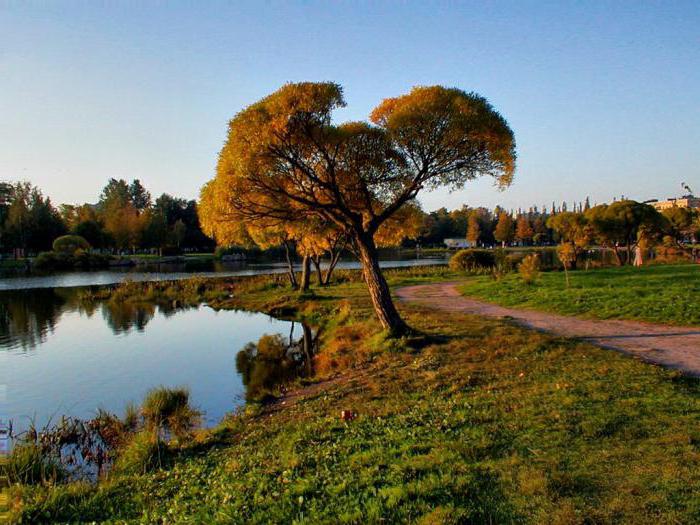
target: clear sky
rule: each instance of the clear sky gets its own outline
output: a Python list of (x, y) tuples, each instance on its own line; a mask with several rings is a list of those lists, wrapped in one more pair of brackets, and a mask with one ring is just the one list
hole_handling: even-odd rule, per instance
[(338, 120), (364, 119), (381, 99), (406, 92), (414, 85), (442, 84), (477, 92), (489, 99), (509, 122), (516, 135), (519, 160), (514, 184), (504, 192), (496, 191), (489, 180), (473, 183), (458, 193), (436, 192), (422, 196), (425, 209), (474, 205), (521, 207), (584, 199), (601, 202), (623, 195), (641, 200), (678, 194), (683, 180), (700, 193), (700, 1), (648, 2), (312, 2), (25, 2), (0, 0), (0, 179), (33, 181), (58, 203), (93, 201), (109, 177), (140, 179), (154, 195), (164, 192), (192, 198), (212, 175), (229, 119), (239, 110), (289, 81), (333, 80), (344, 86), (348, 107), (337, 114)]

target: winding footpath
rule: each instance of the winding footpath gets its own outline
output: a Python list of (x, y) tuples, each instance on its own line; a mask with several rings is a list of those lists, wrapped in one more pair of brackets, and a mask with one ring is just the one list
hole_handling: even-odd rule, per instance
[(592, 320), (538, 311), (509, 308), (465, 297), (460, 294), (457, 288), (461, 283), (449, 282), (405, 287), (396, 290), (396, 294), (400, 300), (419, 304), (441, 310), (498, 318), (508, 318), (525, 327), (558, 335), (583, 340), (602, 347), (617, 350), (652, 363), (681, 370), (691, 375), (700, 376), (700, 327), (683, 327), (622, 320)]

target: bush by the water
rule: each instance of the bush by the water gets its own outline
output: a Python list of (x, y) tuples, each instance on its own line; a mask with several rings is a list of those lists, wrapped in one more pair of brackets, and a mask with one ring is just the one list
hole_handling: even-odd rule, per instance
[(144, 474), (162, 467), (162, 462), (167, 451), (167, 445), (155, 436), (152, 432), (145, 431), (141, 431), (134, 434), (128, 443), (119, 453), (113, 468), (114, 472), (125, 474)]
[(479, 249), (465, 249), (457, 252), (449, 261), (449, 266), (451, 270), (459, 272), (471, 272), (489, 270), (495, 266), (496, 260), (493, 252), (489, 250)]
[(91, 269), (108, 267), (110, 257), (105, 255), (91, 253), (81, 249), (79, 249), (72, 253), (58, 251), (44, 252), (40, 253), (33, 263), (33, 268), (42, 272), (66, 270), (79, 269)]
[(166, 430), (178, 438), (186, 437), (196, 425), (201, 414), (189, 405), (189, 391), (185, 388), (169, 388), (161, 386), (151, 390), (147, 393), (142, 405), (142, 415), (148, 428), (157, 431)]
[(64, 235), (55, 239), (52, 246), (54, 252), (71, 255), (75, 254), (79, 250), (88, 251), (91, 247), (88, 241), (79, 235)]

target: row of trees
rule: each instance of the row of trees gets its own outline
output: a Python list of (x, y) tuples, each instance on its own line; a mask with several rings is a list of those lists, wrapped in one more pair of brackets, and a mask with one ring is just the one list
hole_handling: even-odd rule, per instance
[(665, 236), (678, 243), (691, 242), (700, 237), (700, 212), (685, 208), (669, 208), (660, 213), (651, 206), (630, 200), (623, 200), (591, 207), (587, 198), (584, 204), (574, 206), (575, 211), (567, 211), (566, 204), (541, 211), (536, 206), (527, 211), (508, 211), (499, 207), (494, 209), (465, 207), (450, 211), (444, 208), (424, 215), (418, 241), (425, 245), (441, 245), (444, 238), (465, 238), (475, 246), (513, 245), (526, 246), (544, 246), (557, 244), (562, 239), (561, 225), (573, 221), (585, 225), (586, 237), (593, 243), (603, 246), (610, 246), (620, 261), (620, 246), (634, 248), (640, 225), (646, 228), (647, 233), (656, 232), (656, 239), (660, 240)]
[(41, 190), (26, 182), (12, 184), (0, 182), (0, 248), (5, 251), (16, 250), (20, 252), (35, 253), (51, 249), (52, 243), (56, 237), (69, 233), (83, 237), (94, 248), (120, 252), (171, 247), (179, 249), (213, 249), (213, 241), (202, 233), (199, 222), (196, 202), (163, 194), (153, 201), (150, 194), (138, 179), (129, 183), (125, 180), (110, 179), (102, 191), (96, 204), (65, 204), (55, 207), (49, 198), (43, 196)]
[(493, 246), (499, 244), (509, 245), (515, 243), (522, 245), (548, 245), (554, 242), (554, 231), (547, 227), (547, 220), (553, 214), (560, 213), (562, 208), (553, 208), (553, 212), (540, 211), (535, 207), (526, 212), (519, 211), (515, 213), (498, 207), (492, 210), (484, 207), (472, 208), (464, 206), (462, 208), (450, 211), (445, 208), (426, 214), (418, 241), (424, 246), (443, 246), (444, 238), (465, 238), (475, 246)]
[(688, 208), (672, 207), (659, 212), (653, 206), (631, 200), (624, 200), (606, 204), (599, 205), (582, 212), (565, 212), (554, 215), (547, 220), (547, 226), (553, 230), (564, 249), (565, 266), (575, 267), (577, 259), (586, 248), (593, 244), (606, 248), (612, 252), (618, 265), (631, 264), (637, 259), (637, 264), (642, 264), (642, 258), (652, 246), (659, 244), (689, 253), (693, 252), (690, 244), (700, 237), (700, 212)]
[(48, 197), (44, 197), (41, 191), (27, 182), (12, 184), (0, 181), (0, 248), (7, 250), (15, 249), (37, 252), (43, 250), (50, 249), (52, 243), (55, 238), (66, 233), (67, 229), (58, 211)]

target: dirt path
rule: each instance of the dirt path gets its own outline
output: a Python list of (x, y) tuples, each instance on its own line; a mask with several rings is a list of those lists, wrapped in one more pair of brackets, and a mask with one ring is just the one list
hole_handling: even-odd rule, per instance
[(508, 308), (464, 297), (459, 292), (456, 287), (462, 283), (438, 283), (399, 288), (396, 293), (400, 300), (418, 303), (434, 308), (492, 317), (509, 317), (522, 326), (567, 337), (578, 338), (602, 347), (614, 349), (653, 363), (682, 370), (693, 375), (700, 376), (700, 327), (679, 327), (632, 321), (610, 320), (591, 320), (537, 311)]

